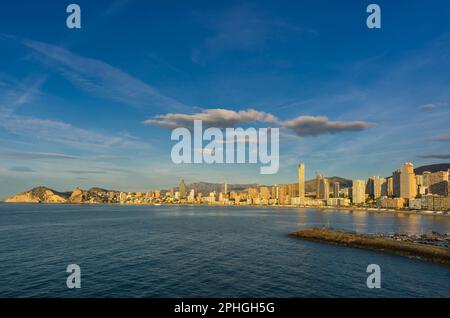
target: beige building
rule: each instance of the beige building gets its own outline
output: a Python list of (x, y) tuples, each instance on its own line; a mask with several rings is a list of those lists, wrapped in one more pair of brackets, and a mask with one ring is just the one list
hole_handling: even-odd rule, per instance
[(404, 198), (394, 198), (382, 197), (384, 198), (379, 198), (377, 201), (377, 205), (382, 208), (397, 209), (399, 209), (405, 207), (405, 202)]
[(411, 199), (416, 197), (417, 193), (417, 189), (416, 180), (414, 172), (414, 167), (412, 163), (406, 163), (401, 167), (400, 172), (400, 197), (402, 198)]
[(383, 194), (383, 185), (384, 185), (386, 181), (385, 179), (378, 176), (373, 176), (369, 178), (369, 179), (367, 187), (368, 191), (367, 192), (372, 198), (376, 199), (382, 196)]
[(260, 199), (266, 200), (268, 201), (270, 197), (270, 191), (268, 187), (260, 187), (260, 193), (259, 195)]
[(426, 195), (428, 196), (423, 197), (422, 200), (422, 209), (438, 211), (441, 211), (450, 210), (450, 197), (448, 196)]
[(366, 184), (365, 180), (353, 180), (352, 187), (352, 203), (355, 204), (360, 204), (365, 203), (365, 194)]
[(305, 167), (303, 163), (300, 163), (298, 167), (298, 195), (301, 199), (302, 198), (305, 196)]
[(393, 179), (392, 177), (388, 177), (386, 180), (387, 193), (386, 194), (387, 196), (392, 197), (394, 192), (393, 189)]
[(333, 187), (333, 197), (335, 198), (339, 198), (340, 186), (339, 182), (335, 181), (337, 182), (334, 182)]
[(449, 175), (448, 171), (437, 171), (439, 172), (429, 173), (427, 176), (427, 180), (429, 193), (443, 196), (447, 196), (448, 194), (448, 187)]
[(278, 194), (279, 204), (288, 204), (288, 186), (285, 184), (280, 184), (278, 188)]
[(330, 206), (350, 206), (351, 201), (347, 198), (329, 198), (327, 201), (327, 205)]
[(316, 199), (320, 199), (325, 200), (329, 198), (329, 183), (327, 179), (322, 176), (324, 175), (318, 174), (316, 177)]
[(321, 185), (323, 179), (323, 175), (317, 173), (315, 182), (316, 184), (316, 199), (321, 199), (322, 197), (322, 195), (320, 191)]

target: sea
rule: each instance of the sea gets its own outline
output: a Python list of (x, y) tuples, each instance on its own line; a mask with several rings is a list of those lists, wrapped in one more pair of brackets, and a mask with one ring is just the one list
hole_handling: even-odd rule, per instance
[[(190, 297), (274, 297), (291, 298), (314, 297), (450, 297), (450, 267), (417, 259), (348, 247), (306, 241), (288, 236), (292, 232), (305, 228), (325, 226), (362, 233), (429, 233), (433, 232), (450, 233), (450, 217), (387, 212), (320, 210), (301, 208), (255, 207), (82, 205), (22, 204), (0, 203), (0, 297)], [(368, 288), (366, 282), (369, 275), (367, 268), (370, 263), (380, 266), (380, 288)], [(65, 272), (71, 263), (80, 267), (80, 288), (68, 288), (66, 281), (71, 273)]]

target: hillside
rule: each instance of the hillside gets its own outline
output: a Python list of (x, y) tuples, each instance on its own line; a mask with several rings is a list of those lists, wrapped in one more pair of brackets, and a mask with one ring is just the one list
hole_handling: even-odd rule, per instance
[[(192, 183), (187, 185), (186, 188), (189, 190), (193, 189), (197, 194), (198, 192), (205, 193), (209, 193), (214, 191), (219, 192), (222, 190), (222, 185), (223, 184), (219, 183), (218, 183), (196, 182), (198, 183)], [(248, 188), (255, 187), (259, 185), (257, 184), (227, 184), (227, 190), (230, 191), (242, 191)]]
[[(332, 176), (334, 177), (325, 177), (327, 178), (331, 189), (334, 183), (335, 182), (339, 182), (340, 188), (347, 188), (352, 186), (352, 180), (351, 180), (336, 176)], [(316, 180), (314, 179), (310, 179), (312, 180), (307, 180), (305, 183), (305, 191), (308, 192), (315, 192), (316, 190)]]
[(423, 174), (423, 172), (427, 171), (432, 172), (445, 171), (449, 169), (450, 169), (450, 163), (442, 163), (438, 164), (434, 164), (422, 166), (415, 168), (414, 170), (416, 174)]
[[(200, 192), (205, 193), (209, 193), (215, 191), (220, 192), (222, 188), (222, 184), (218, 183), (213, 183), (199, 182), (195, 183), (189, 184), (185, 187), (189, 190), (194, 189), (196, 193)], [(341, 188), (351, 187), (353, 181), (337, 176), (327, 177), (331, 188), (334, 182), (339, 182)], [(263, 186), (258, 184), (227, 184), (227, 191), (242, 191), (252, 187)], [(316, 183), (315, 185), (315, 179), (305, 181), (305, 192), (315, 192)]]
[(71, 193), (66, 193), (58, 192), (52, 189), (43, 186), (39, 186), (32, 189), (28, 191), (16, 195), (5, 200), (5, 202), (12, 203), (39, 203), (43, 202), (52, 203), (66, 203)]

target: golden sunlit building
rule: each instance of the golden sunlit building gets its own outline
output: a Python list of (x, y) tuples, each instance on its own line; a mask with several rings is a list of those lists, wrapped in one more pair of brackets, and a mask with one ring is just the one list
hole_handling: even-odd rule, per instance
[(408, 199), (415, 198), (417, 194), (417, 189), (416, 180), (414, 172), (414, 167), (412, 163), (406, 163), (401, 167), (400, 172), (400, 197)]
[(301, 199), (302, 198), (305, 196), (305, 167), (303, 163), (301, 163), (298, 167), (298, 195)]
[(366, 184), (365, 180), (353, 180), (352, 185), (352, 203), (355, 204), (360, 204), (365, 203), (365, 194)]

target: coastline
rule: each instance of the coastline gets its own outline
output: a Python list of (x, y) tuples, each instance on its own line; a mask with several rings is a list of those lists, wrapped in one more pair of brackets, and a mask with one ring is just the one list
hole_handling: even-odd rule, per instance
[(158, 204), (138, 203), (94, 203), (86, 202), (78, 203), (70, 202), (66, 203), (42, 202), (6, 202), (2, 200), (0, 204), (26, 204), (53, 205), (95, 205), (118, 206), (159, 206), (172, 207), (176, 206), (183, 207), (195, 207), (199, 206), (206, 207), (232, 207), (267, 208), (284, 209), (288, 208), (303, 209), (314, 209), (320, 212), (336, 211), (351, 212), (367, 212), (391, 214), (402, 214), (426, 216), (435, 216), (450, 217), (450, 213), (447, 211), (414, 210), (406, 209), (391, 209), (364, 207), (353, 207), (331, 206), (281, 205), (242, 205), (210, 204), (194, 204), (186, 203), (178, 204), (162, 203)]

